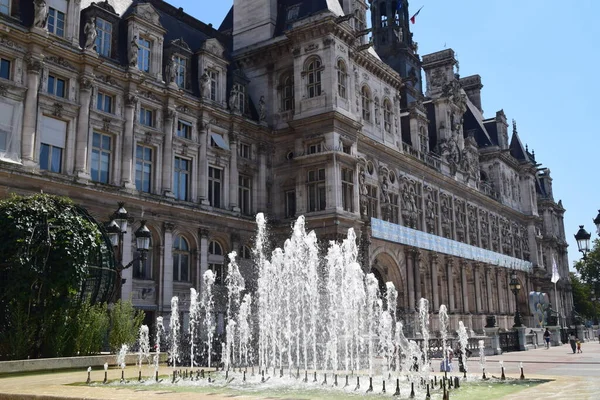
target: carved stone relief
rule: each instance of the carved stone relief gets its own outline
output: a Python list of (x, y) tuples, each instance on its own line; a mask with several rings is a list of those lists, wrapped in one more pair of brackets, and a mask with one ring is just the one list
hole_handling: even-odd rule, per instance
[(464, 201), (457, 199), (455, 201), (455, 217), (457, 240), (465, 243), (466, 239), (466, 224), (465, 205)]
[(452, 238), (452, 217), (451, 202), (451, 198), (447, 194), (441, 193), (441, 214), (442, 236), (448, 238)]
[(474, 205), (468, 204), (468, 213), (469, 235), (469, 242), (471, 245), (478, 246), (478, 238), (477, 215), (477, 211)]

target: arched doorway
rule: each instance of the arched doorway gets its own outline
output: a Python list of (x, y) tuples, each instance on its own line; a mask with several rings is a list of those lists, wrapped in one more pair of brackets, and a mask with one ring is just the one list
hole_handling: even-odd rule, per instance
[(399, 265), (391, 255), (383, 252), (381, 252), (375, 256), (374, 260), (371, 266), (371, 271), (378, 280), (380, 291), (383, 297), (385, 297), (386, 290), (386, 283), (391, 281), (398, 293), (397, 305), (396, 310), (398, 314), (403, 314), (407, 306), (406, 287)]

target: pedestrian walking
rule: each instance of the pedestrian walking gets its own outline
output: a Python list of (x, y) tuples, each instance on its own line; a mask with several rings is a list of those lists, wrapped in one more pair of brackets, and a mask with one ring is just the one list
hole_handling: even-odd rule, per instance
[(571, 347), (574, 354), (576, 353), (576, 338), (573, 334), (569, 334), (569, 342)]
[(550, 341), (551, 335), (548, 328), (547, 327), (543, 335), (545, 343), (545, 348), (548, 349), (550, 348)]

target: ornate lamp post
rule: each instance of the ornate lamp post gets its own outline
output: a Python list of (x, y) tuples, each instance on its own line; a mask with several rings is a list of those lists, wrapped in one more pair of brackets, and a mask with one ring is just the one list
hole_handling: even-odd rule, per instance
[(517, 295), (521, 288), (521, 285), (517, 277), (516, 271), (514, 269), (511, 274), (511, 279), (509, 285), (510, 290), (511, 290), (515, 297), (515, 310), (514, 323), (513, 327), (523, 327), (520, 314), (518, 308), (518, 304)]
[[(579, 252), (583, 253), (583, 259), (585, 260), (589, 251), (589, 245), (591, 236), (592, 235), (585, 230), (583, 225), (580, 225), (578, 232), (574, 235), (577, 242)], [(600, 225), (600, 215), (596, 218), (598, 221), (598, 225)], [(600, 226), (598, 229), (600, 230)], [(596, 222), (596, 220), (593, 221)]]
[(113, 219), (107, 224), (107, 230), (111, 243), (116, 249), (115, 253), (116, 257), (116, 266), (118, 275), (117, 279), (116, 298), (120, 298), (121, 288), (126, 279), (122, 279), (122, 271), (132, 266), (135, 262), (140, 261), (144, 262), (150, 245), (151, 232), (146, 225), (146, 221), (142, 220), (140, 226), (134, 234), (136, 238), (136, 245), (139, 256), (134, 258), (127, 265), (123, 265), (123, 237), (127, 230), (129, 218), (123, 202), (119, 202), (117, 211), (113, 212)]

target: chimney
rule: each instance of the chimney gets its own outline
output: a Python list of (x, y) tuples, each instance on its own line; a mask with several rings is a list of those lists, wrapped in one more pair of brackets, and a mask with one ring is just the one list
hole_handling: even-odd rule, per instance
[(272, 38), (274, 33), (277, 15), (277, 0), (234, 0), (233, 15), (233, 49), (234, 51)]
[(481, 82), (481, 78), (480, 75), (474, 75), (459, 79), (462, 87), (465, 91), (469, 99), (477, 108), (483, 115), (483, 111), (481, 105), (481, 90), (483, 86)]
[(426, 96), (434, 98), (439, 97), (444, 86), (455, 79), (454, 68), (457, 63), (453, 49), (448, 49), (422, 56), (422, 66), (426, 74), (427, 88)]

